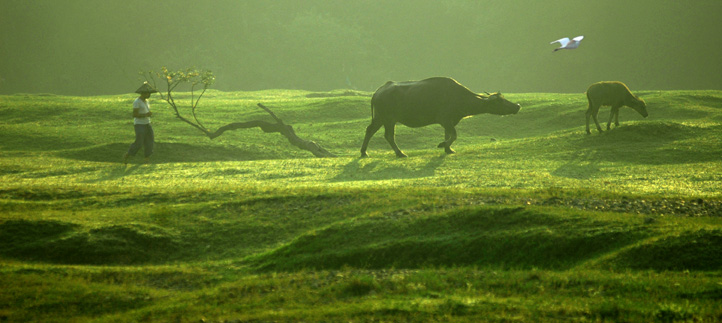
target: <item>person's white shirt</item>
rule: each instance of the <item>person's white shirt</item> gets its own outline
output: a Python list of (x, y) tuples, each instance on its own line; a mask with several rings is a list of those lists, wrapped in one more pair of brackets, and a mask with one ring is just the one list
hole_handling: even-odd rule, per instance
[[(143, 101), (142, 99), (138, 98), (134, 101), (133, 106), (134, 110), (138, 109), (138, 113), (142, 115), (142, 114), (146, 114), (150, 112), (149, 105), (147, 101)], [(150, 124), (151, 122), (150, 117), (143, 117), (139, 118), (138, 117), (134, 118), (134, 124)]]

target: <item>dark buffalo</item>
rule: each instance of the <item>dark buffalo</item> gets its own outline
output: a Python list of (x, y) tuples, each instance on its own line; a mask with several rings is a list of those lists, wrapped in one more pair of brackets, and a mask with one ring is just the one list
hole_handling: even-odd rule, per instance
[(598, 120), (598, 114), (600, 106), (611, 106), (611, 111), (609, 120), (607, 126), (607, 130), (610, 130), (612, 120), (615, 120), (615, 126), (619, 126), (619, 109), (623, 106), (627, 106), (633, 109), (646, 118), (648, 114), (645, 101), (632, 94), (628, 87), (624, 83), (616, 81), (609, 81), (595, 83), (590, 86), (586, 92), (588, 103), (588, 109), (586, 112), (586, 130), (587, 134), (591, 134), (590, 127), (590, 117), (592, 117), (599, 132), (603, 132)]
[(385, 137), (398, 157), (406, 157), (395, 142), (395, 126), (397, 122), (413, 128), (436, 124), (440, 124), (445, 130), (445, 140), (437, 146), (445, 149), (446, 153), (455, 153), (450, 147), (457, 137), (455, 127), (461, 119), (474, 115), (485, 113), (500, 115), (516, 114), (521, 109), (520, 105), (508, 101), (499, 93), (484, 95), (474, 93), (453, 79), (445, 77), (436, 77), (419, 81), (401, 82), (388, 82), (379, 88), (374, 94), (371, 101), (372, 111), (372, 118), (371, 123), (367, 128), (361, 151), (361, 157), (369, 157), (366, 153), (369, 141), (382, 125), (385, 129)]

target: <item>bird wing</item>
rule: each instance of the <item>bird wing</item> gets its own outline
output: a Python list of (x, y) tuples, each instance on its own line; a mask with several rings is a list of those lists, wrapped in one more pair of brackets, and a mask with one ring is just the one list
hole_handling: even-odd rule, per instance
[(565, 47), (570, 41), (571, 40), (567, 37), (565, 37), (552, 42), (549, 43), (551, 44), (558, 43), (562, 46), (560, 47)]
[(581, 41), (584, 37), (585, 36), (578, 36), (572, 39), (577, 42)]

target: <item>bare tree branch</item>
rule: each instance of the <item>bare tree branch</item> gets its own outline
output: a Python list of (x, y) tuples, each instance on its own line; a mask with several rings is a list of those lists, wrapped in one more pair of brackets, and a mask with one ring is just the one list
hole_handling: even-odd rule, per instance
[(301, 149), (309, 151), (317, 157), (336, 157), (336, 155), (322, 147), (313, 141), (303, 139), (297, 136), (291, 125), (287, 125), (272, 112), (269, 108), (258, 102), (258, 106), (267, 111), (276, 122), (275, 124), (266, 121), (258, 120), (243, 122), (232, 123), (221, 127), (213, 133), (208, 134), (209, 138), (213, 139), (223, 134), (224, 132), (232, 130), (252, 128), (257, 127), (267, 133), (277, 132), (286, 137), (291, 144)]
[[(208, 88), (216, 80), (211, 72), (207, 71), (202, 73), (194, 69), (188, 69), (185, 71), (169, 72), (164, 66), (160, 73), (154, 72), (142, 73), (147, 81), (150, 76), (155, 89), (155, 79), (153, 75), (165, 79), (166, 85), (165, 94), (159, 91), (160, 97), (171, 106), (177, 118), (202, 132), (211, 139), (217, 138), (227, 131), (253, 128), (257, 127), (267, 133), (278, 133), (286, 137), (291, 144), (301, 149), (309, 151), (317, 157), (336, 157), (336, 156), (313, 141), (303, 139), (297, 136), (291, 125), (285, 124), (276, 114), (263, 104), (258, 103), (258, 106), (269, 114), (275, 121), (275, 123), (261, 120), (254, 120), (246, 122), (237, 122), (228, 124), (219, 128), (214, 132), (209, 130), (198, 120), (196, 112), (199, 102)], [(175, 89), (181, 83), (191, 83), (191, 97), (190, 102), (191, 113), (194, 121), (188, 119), (182, 116), (180, 111), (172, 94)], [(199, 84), (203, 84), (203, 90), (197, 98), (195, 98), (195, 86)]]

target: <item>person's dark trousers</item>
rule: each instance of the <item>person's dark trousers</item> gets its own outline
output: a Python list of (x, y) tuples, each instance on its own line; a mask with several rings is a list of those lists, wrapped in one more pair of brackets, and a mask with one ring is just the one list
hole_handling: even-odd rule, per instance
[(143, 145), (144, 149), (144, 156), (147, 158), (153, 154), (154, 138), (154, 134), (151, 124), (136, 124), (134, 126), (136, 137), (135, 142), (132, 143), (127, 153), (130, 156), (134, 156), (139, 150)]

